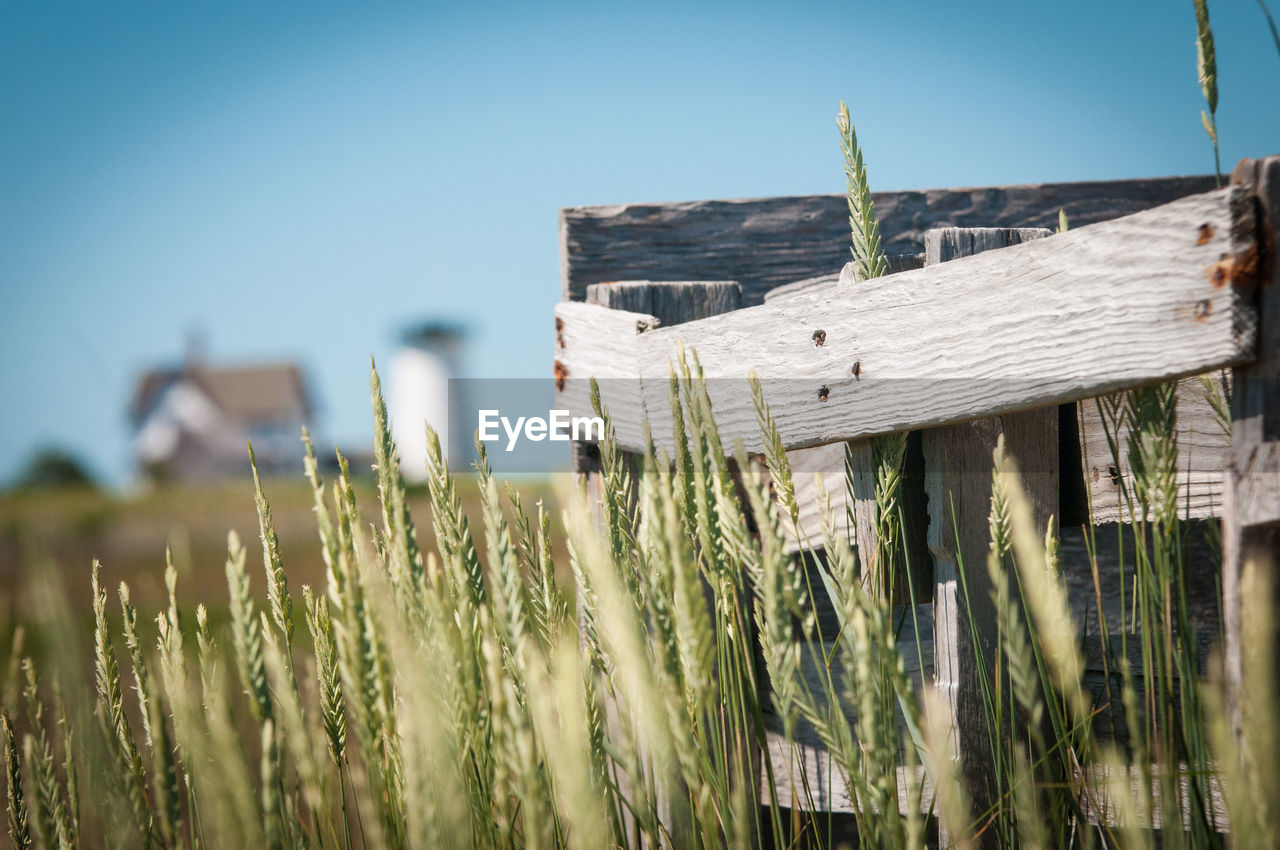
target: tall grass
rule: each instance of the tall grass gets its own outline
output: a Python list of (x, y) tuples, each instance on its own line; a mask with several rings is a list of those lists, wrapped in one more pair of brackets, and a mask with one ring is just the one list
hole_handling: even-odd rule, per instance
[[(1221, 186), (1222, 181), (1216, 113), (1218, 98), (1216, 53), (1212, 31), (1210, 24), (1207, 0), (1193, 0), (1197, 26), (1197, 60), (1198, 78), (1207, 108), (1201, 112), (1202, 124), (1211, 141), (1214, 153), (1215, 173), (1217, 184)], [(1263, 11), (1267, 11), (1264, 4)], [(1267, 16), (1270, 23), (1269, 12)]]
[[(1123, 751), (1094, 736), (1095, 703), (1055, 562), (1056, 528), (1036, 528), (1013, 461), (1000, 447), (993, 458), (990, 570), (1000, 628), (999, 650), (987, 673), (1001, 796), (992, 812), (972, 812), (949, 736), (946, 706), (908, 677), (901, 624), (828, 509), (816, 562), (784, 554), (795, 499), (781, 440), (759, 383), (755, 385), (766, 463), (722, 447), (695, 354), (676, 363), (672, 383), (677, 439), (673, 455), (651, 448), (637, 463), (604, 442), (597, 505), (569, 486), (559, 521), (497, 485), (481, 452), (474, 481), (484, 498), (475, 532), (432, 434), (433, 547), (420, 548), (374, 381), (380, 500), (371, 524), (355, 502), (345, 461), (335, 482), (321, 481), (309, 439), (304, 449), (328, 576), (325, 588), (303, 588), (298, 612), (262, 484), (255, 480), (266, 599), (250, 593), (247, 550), (233, 534), (227, 545), (229, 623), (178, 606), (175, 569), (165, 570), (171, 604), (152, 624), (139, 623), (124, 585), (114, 614), (96, 564), (92, 573), (93, 629), (85, 636), (50, 609), (44, 627), (65, 629), (66, 653), (43, 671), (24, 658), (19, 699), (3, 715), (9, 834), (14, 846), (524, 847), (824, 845), (835, 833), (802, 762), (809, 729), (826, 751), (863, 843), (883, 847), (923, 847), (938, 816), (952, 845), (1144, 847), (1218, 843), (1220, 794), (1242, 836), (1274, 836), (1277, 804), (1264, 755), (1277, 751), (1270, 649), (1274, 630), (1255, 603), (1248, 613), (1250, 686), (1243, 733), (1234, 733), (1215, 689), (1206, 689), (1181, 583), (1186, 570), (1177, 522), (1172, 390), (1158, 386), (1103, 403), (1133, 471), (1133, 585), (1118, 640), (1140, 646), (1141, 672), (1116, 655), (1129, 738)], [(823, 634), (813, 614), (815, 593), (830, 598), (839, 633)], [(569, 547), (568, 565), (550, 559), (557, 524)], [(1254, 564), (1248, 581), (1263, 583), (1267, 574)], [(89, 664), (73, 658), (80, 639)]]

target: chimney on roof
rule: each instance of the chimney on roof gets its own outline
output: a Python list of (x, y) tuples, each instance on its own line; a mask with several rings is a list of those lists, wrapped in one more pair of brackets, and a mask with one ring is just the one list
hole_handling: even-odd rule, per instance
[(187, 328), (184, 340), (184, 358), (183, 365), (185, 370), (189, 371), (205, 365), (207, 350), (207, 344), (206, 335), (202, 327), (198, 325), (192, 325)]

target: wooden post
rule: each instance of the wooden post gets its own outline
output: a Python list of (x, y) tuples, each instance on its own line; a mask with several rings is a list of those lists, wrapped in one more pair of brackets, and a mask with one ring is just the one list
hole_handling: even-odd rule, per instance
[[(999, 437), (1004, 435), (1006, 451), (1018, 462), (1037, 524), (1042, 527), (1056, 510), (1058, 494), (1058, 414), (1056, 406), (924, 430), (922, 436), (929, 518), (928, 543), (934, 562), (935, 682), (951, 704), (955, 752), (961, 760), (961, 774), (976, 817), (997, 803), (991, 780), (995, 771), (979, 671), (979, 659), (991, 676), (997, 649), (997, 631), (987, 567), (989, 545), (988, 526), (992, 480), (992, 454)], [(1050, 235), (1045, 229), (946, 228), (926, 234), (926, 266)]]
[[(741, 287), (735, 281), (685, 281), (675, 282), (623, 281), (612, 283), (591, 284), (586, 290), (586, 302), (618, 310), (649, 315), (658, 318), (658, 326), (671, 326), (736, 310), (741, 306)], [(596, 444), (576, 441), (571, 444), (571, 471), (588, 476), (589, 492), (593, 492), (594, 474), (599, 471), (599, 456)]]
[(1234, 369), (1231, 392), (1232, 441), (1223, 497), (1223, 604), (1228, 682), (1236, 713), (1242, 673), (1241, 598), (1250, 592), (1247, 568), (1265, 570), (1279, 596), (1271, 602), (1273, 611), (1280, 611), (1280, 582), (1275, 579), (1280, 566), (1280, 264), (1277, 260), (1277, 246), (1280, 242), (1280, 155), (1258, 160), (1243, 159), (1232, 172), (1231, 183), (1251, 188), (1257, 199), (1258, 252), (1235, 267), (1236, 275), (1225, 282), (1238, 287), (1256, 287), (1258, 326), (1256, 357), (1251, 364)]
[(586, 301), (611, 308), (652, 315), (658, 318), (662, 327), (666, 327), (713, 316), (739, 309), (742, 298), (741, 287), (736, 281), (691, 281), (669, 282), (636, 281), (593, 284), (587, 287)]

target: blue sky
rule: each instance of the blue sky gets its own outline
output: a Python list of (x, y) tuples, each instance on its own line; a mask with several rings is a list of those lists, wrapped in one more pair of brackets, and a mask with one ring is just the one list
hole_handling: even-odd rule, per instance
[[(368, 443), (367, 357), (390, 358), (399, 328), (428, 316), (461, 320), (473, 330), (469, 372), (478, 377), (542, 377), (550, 370), (550, 309), (559, 296), (557, 209), (568, 205), (837, 192), (844, 188), (835, 118), (840, 99), (850, 102), (876, 190), (1205, 173), (1212, 169), (1211, 149), (1201, 128), (1191, 0), (1050, 3), (968, 2), (459, 4), (212, 2), (0, 2), (0, 482), (12, 477), (40, 444), (69, 448), (114, 483), (130, 480), (126, 402), (139, 371), (180, 357), (190, 328), (202, 328), (212, 361), (298, 358), (306, 365), (322, 405), (321, 434), (344, 445)], [(1280, 152), (1280, 60), (1255, 0), (1210, 0), (1220, 68), (1219, 128), (1226, 170), (1239, 158)]]

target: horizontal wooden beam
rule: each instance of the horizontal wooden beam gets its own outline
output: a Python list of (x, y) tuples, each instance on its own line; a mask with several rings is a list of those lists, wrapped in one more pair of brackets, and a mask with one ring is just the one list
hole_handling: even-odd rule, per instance
[[(815, 195), (758, 199), (573, 207), (561, 210), (560, 223), (563, 299), (582, 301), (588, 284), (622, 280), (732, 279), (743, 284), (744, 306), (759, 304), (771, 289), (794, 281), (834, 273), (850, 258), (847, 200), (844, 195)], [(893, 256), (922, 253), (924, 232), (934, 227), (1054, 227), (1062, 209), (1074, 228), (1120, 217), (1215, 188), (1213, 176), (1198, 176), (873, 193), (875, 208), (886, 251)]]
[[(640, 408), (647, 414), (658, 446), (671, 445), (667, 376), (680, 347), (697, 350), (726, 447), (740, 439), (749, 451), (762, 449), (746, 375), (753, 371), (760, 377), (787, 449), (797, 448), (1041, 407), (1246, 362), (1251, 359), (1256, 327), (1253, 293), (1259, 254), (1252, 193), (1233, 187), (1182, 199), (1148, 211), (929, 268), (858, 283), (841, 283), (677, 327), (649, 329), (652, 318), (630, 313), (595, 326), (595, 314), (567, 317), (562, 303), (556, 317), (590, 325), (560, 336), (575, 343), (560, 349), (569, 384), (593, 376), (633, 382), (638, 388), (616, 387), (615, 423), (626, 423)], [(641, 451), (643, 444), (619, 427), (622, 448)]]

